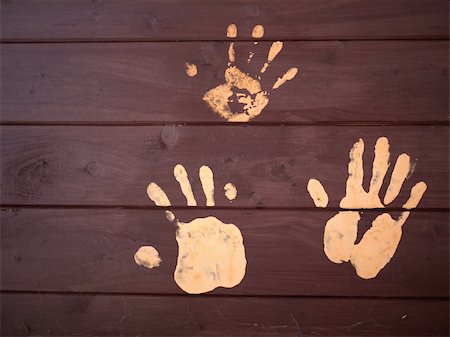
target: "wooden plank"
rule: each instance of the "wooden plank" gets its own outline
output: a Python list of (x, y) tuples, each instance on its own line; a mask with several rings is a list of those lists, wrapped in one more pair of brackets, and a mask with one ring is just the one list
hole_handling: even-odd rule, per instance
[(2, 1), (2, 41), (29, 41), (44, 40), (69, 41), (84, 40), (93, 41), (126, 40), (142, 40), (146, 41), (161, 40), (211, 40), (224, 39), (226, 27), (232, 22), (239, 26), (239, 37), (249, 39), (254, 24), (263, 24), (266, 28), (265, 39), (325, 39), (444, 38), (448, 37), (448, 2), (444, 0), (388, 0), (368, 1), (310, 0), (260, 1), (256, 4), (251, 1), (229, 1), (225, 2), (198, 0), (184, 1), (155, 1), (136, 0), (124, 2), (119, 0), (108, 1), (71, 0), (62, 2), (57, 0), (29, 1)]
[[(167, 221), (163, 210), (79, 209), (20, 209), (12, 210), (4, 209), (1, 213), (1, 238), (2, 290), (27, 291), (50, 291), (179, 294), (184, 293), (176, 284), (173, 277), (178, 253), (174, 226)], [(366, 280), (359, 278), (350, 264), (335, 264), (329, 261), (323, 251), (323, 231), (325, 224), (336, 212), (321, 211), (204, 210), (174, 210), (175, 215), (184, 223), (199, 217), (214, 216), (226, 223), (234, 223), (242, 231), (248, 264), (244, 280), (233, 289), (217, 288), (211, 294), (242, 295), (255, 295), (374, 296), (380, 297), (397, 296), (448, 296), (449, 272), (448, 212), (413, 212), (405, 226), (400, 244), (392, 260), (374, 279)], [(136, 265), (133, 259), (134, 254), (142, 245), (152, 245), (159, 251), (163, 262), (158, 268), (152, 270)], [(365, 211), (362, 216), (359, 234), (359, 239), (381, 212)]]
[[(303, 127), (181, 126), (98, 127), (92, 126), (3, 126), (1, 134), (1, 199), (3, 204), (44, 205), (88, 205), (153, 206), (146, 193), (147, 184), (155, 181), (165, 190), (174, 206), (186, 206), (186, 201), (173, 175), (173, 169), (177, 163), (183, 164), (190, 175), (194, 193), (200, 205), (206, 204), (198, 175), (201, 165), (209, 165), (214, 172), (216, 187), (216, 205), (223, 207), (313, 207), (313, 203), (305, 189), (310, 178), (320, 179), (330, 198), (329, 207), (337, 207), (345, 192), (349, 150), (360, 137), (364, 138), (366, 148), (364, 167), (366, 174), (364, 186), (368, 186), (372, 170), (373, 148), (378, 137), (385, 136), (391, 141), (391, 163), (403, 152), (409, 153), (416, 164), (414, 174), (405, 182), (401, 194), (389, 207), (400, 207), (408, 198), (413, 185), (423, 179), (429, 187), (418, 208), (448, 208), (448, 126), (363, 127), (309, 126)], [(238, 197), (231, 203), (224, 195), (222, 187), (230, 181), (238, 188)], [(383, 196), (393, 168), (392, 164), (385, 180), (385, 185), (380, 194)]]
[[(221, 122), (226, 122), (210, 109), (202, 99), (205, 91), (224, 82), (224, 71), (228, 61), (228, 44), (219, 42), (166, 43), (38, 44), (24, 44), (2, 45), (2, 70), (2, 122), (50, 122), (54, 121), (75, 122)], [(271, 88), (277, 78), (293, 65), (300, 69), (296, 78), (270, 94), (270, 104), (253, 122), (340, 122), (377, 121), (390, 122), (433, 121), (448, 122), (448, 41), (394, 41), (356, 42), (286, 42), (278, 58), (272, 62), (261, 82), (263, 88)], [(257, 75), (267, 56), (269, 42), (257, 44), (243, 42), (236, 44), (237, 65), (244, 70)], [(194, 79), (185, 74), (185, 62), (197, 63), (199, 73)], [(249, 66), (246, 61), (249, 50), (256, 52)]]
[(338, 336), (448, 336), (448, 302), (444, 300), (404, 300), (370, 299), (276, 298), (260, 298), (256, 297), (244, 298), (123, 296), (83, 296), (2, 294), (2, 335), (77, 336), (181, 336)]

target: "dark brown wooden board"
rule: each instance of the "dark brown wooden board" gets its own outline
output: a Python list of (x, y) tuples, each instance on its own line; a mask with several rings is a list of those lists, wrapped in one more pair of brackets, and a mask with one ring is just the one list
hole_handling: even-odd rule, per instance
[[(445, 0), (260, 0), (256, 1), (166, 0), (1, 0), (0, 21), (0, 125), (0, 206), (0, 260), (1, 336), (93, 336), (449, 336), (449, 139), (448, 116), (449, 2)], [(391, 163), (403, 152), (410, 154), (416, 167), (397, 200), (385, 211), (397, 217), (414, 183), (423, 180), (429, 186), (422, 201), (404, 226), (402, 239), (393, 259), (374, 280), (358, 278), (351, 264), (333, 264), (323, 253), (323, 232), (326, 221), (338, 212), (339, 200), (344, 196), (349, 150), (357, 138), (365, 138), (365, 188), (370, 180), (375, 140), (386, 135), (391, 142)], [(155, 207), (144, 191), (151, 180), (163, 187), (174, 205), (171, 209), (182, 222), (209, 215), (238, 226), (243, 234), (248, 264), (243, 282), (231, 289), (219, 288), (204, 295), (187, 295), (176, 284), (173, 277), (178, 250), (174, 225), (166, 220), (164, 209)], [(260, 81), (265, 90), (290, 67), (299, 67), (298, 77), (270, 94), (270, 104), (248, 125), (231, 125), (212, 112), (201, 99), (205, 91), (223, 83), (228, 59), (228, 41), (224, 34), (229, 23), (239, 26), (235, 45), (238, 67), (256, 77), (273, 40), (285, 41), (284, 48)], [(187, 168), (199, 207), (188, 207), (171, 170), (179, 162)], [(216, 208), (207, 208), (197, 173), (201, 164), (213, 168), (216, 185)], [(154, 245), (164, 261), (153, 271), (136, 265), (132, 256), (141, 245)], [(330, 197), (329, 209), (316, 209), (305, 188), (310, 177), (321, 180)], [(358, 241), (382, 210), (365, 210), (359, 227)], [(238, 187), (238, 197), (232, 204), (224, 197), (223, 186), (230, 181)], [(265, 25), (265, 37), (255, 46), (250, 34), (254, 24)], [(185, 62), (197, 64), (199, 73), (191, 79), (185, 72)], [(394, 165), (390, 166), (381, 195), (385, 190)], [(252, 64), (246, 62), (250, 51), (255, 52)]]
[[(128, 123), (141, 122), (226, 122), (209, 108), (201, 98), (205, 91), (223, 83), (227, 59), (228, 42), (187, 42), (181, 43), (21, 44), (2, 45), (1, 55), (2, 76), (1, 97), (1, 118), (3, 122), (124, 122)], [(282, 51), (272, 63), (262, 80), (263, 88), (271, 88), (276, 79), (292, 66), (299, 67), (298, 77), (271, 93), (269, 105), (253, 122), (346, 122), (354, 124), (358, 122), (448, 122), (448, 41), (368, 41), (338, 42), (286, 42)], [(261, 43), (256, 46), (251, 42), (236, 43), (237, 65), (256, 76), (265, 60), (270, 42)], [(185, 74), (185, 62), (198, 64), (199, 73), (194, 79)], [(256, 52), (250, 67), (246, 62), (249, 49)]]
[(3, 0), (2, 5), (2, 32), (1, 36), (3, 41), (34, 41), (38, 40), (77, 41), (141, 40), (145, 41), (164, 40), (176, 41), (181, 40), (211, 40), (224, 39), (227, 25), (231, 23), (239, 25), (239, 38), (248, 39), (255, 24), (263, 24), (266, 28), (265, 39), (329, 39), (440, 38), (448, 37), (448, 0), (407, 0), (349, 1), (327, 0), (243, 1), (209, 1), (205, 0), (183, 1), (149, 1), (141, 0), (125, 1), (79, 0), (61, 1), (55, 0), (33, 1)]
[[(174, 225), (166, 220), (164, 210), (78, 209), (4, 209), (1, 213), (1, 238), (2, 290), (25, 291), (106, 292), (120, 293), (183, 294), (173, 278), (178, 251)], [(449, 297), (448, 250), (449, 220), (447, 212), (413, 212), (403, 229), (403, 235), (395, 256), (376, 278), (369, 280), (359, 278), (350, 264), (335, 264), (329, 261), (323, 251), (323, 232), (325, 224), (336, 212), (302, 211), (224, 210), (174, 210), (175, 215), (184, 223), (200, 217), (214, 216), (226, 223), (232, 223), (239, 227), (243, 235), (248, 263), (244, 280), (233, 289), (219, 288), (210, 293), (227, 295), (362, 296), (386, 297), (414, 296)], [(152, 245), (158, 250), (163, 261), (160, 267), (152, 270), (136, 265), (133, 258), (134, 254), (143, 245)], [(381, 212), (367, 211), (362, 214), (359, 230), (359, 239)], [(392, 212), (392, 216), (398, 216), (399, 212)]]
[(444, 300), (349, 299), (305, 298), (238, 298), (196, 297), (110, 296), (18, 294), (2, 294), (2, 334), (10, 336), (38, 335), (43, 336), (239, 336), (427, 336), (448, 336), (448, 303)]
[[(384, 196), (396, 158), (403, 152), (409, 153), (415, 165), (415, 172), (404, 184), (401, 194), (389, 207), (401, 207), (408, 198), (413, 185), (423, 179), (429, 187), (418, 208), (447, 208), (449, 203), (448, 194), (448, 126), (403, 126), (342, 127), (330, 126), (285, 127), (267, 126), (250, 127), (242, 126), (141, 126), (137, 127), (61, 126), (3, 126), (1, 131), (1, 203), (12, 205), (83, 205), (154, 206), (146, 194), (147, 185), (152, 181), (157, 183), (165, 190), (174, 206), (186, 206), (186, 201), (173, 174), (173, 167), (180, 162), (186, 167), (199, 206), (206, 204), (198, 174), (201, 165), (209, 165), (215, 174), (216, 206), (229, 207), (315, 207), (306, 189), (309, 178), (319, 179), (326, 189), (330, 198), (329, 207), (338, 207), (345, 193), (349, 150), (360, 137), (365, 139), (365, 185), (367, 189), (371, 177), (374, 145), (378, 137), (385, 136), (390, 140), (391, 166), (380, 194)], [(238, 196), (232, 204), (224, 197), (223, 186), (230, 181), (238, 188)]]

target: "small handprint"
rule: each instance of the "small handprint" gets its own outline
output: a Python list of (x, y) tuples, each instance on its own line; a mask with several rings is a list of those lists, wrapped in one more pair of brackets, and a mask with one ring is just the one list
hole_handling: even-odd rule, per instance
[[(400, 241), (402, 233), (402, 227), (410, 215), (410, 209), (416, 209), (428, 186), (422, 181), (415, 184), (411, 190), (410, 197), (402, 207), (408, 210), (401, 213), (398, 219), (393, 219), (390, 214), (386, 213), (381, 214), (374, 220), (370, 229), (366, 231), (359, 243), (355, 244), (357, 238), (358, 224), (360, 220), (360, 214), (356, 211), (341, 211), (327, 222), (324, 232), (324, 251), (327, 257), (334, 263), (351, 262), (360, 277), (366, 279), (374, 278), (389, 262), (395, 253)], [(340, 208), (351, 209), (363, 209), (384, 208), (393, 201), (399, 194), (402, 186), (411, 173), (411, 167), (410, 157), (404, 153), (398, 157), (393, 170), (390, 182), (382, 203), (379, 197), (379, 193), (389, 166), (389, 143), (387, 138), (381, 137), (376, 141), (372, 175), (368, 193), (363, 189), (363, 161), (364, 143), (362, 139), (355, 143), (349, 154), (350, 160), (348, 167), (349, 176), (346, 185), (346, 194), (340, 203)], [(310, 179), (307, 188), (314, 202), (317, 207), (326, 207), (328, 203), (328, 197), (321, 183), (315, 179)]]
[[(244, 277), (247, 263), (242, 235), (238, 227), (233, 224), (226, 224), (214, 217), (198, 218), (188, 223), (180, 222), (171, 211), (166, 211), (166, 218), (177, 225), (176, 238), (179, 249), (176, 268), (174, 274), (174, 278), (178, 286), (187, 293), (196, 294), (205, 293), (219, 287), (231, 288), (239, 284)], [(174, 175), (186, 200), (188, 206), (197, 206), (197, 202), (194, 196), (186, 169), (179, 164), (174, 167)], [(214, 179), (212, 170), (207, 166), (202, 166), (199, 171), (199, 176), (205, 196), (207, 206), (215, 206), (214, 193)], [(166, 194), (156, 183), (152, 182), (147, 186), (147, 193), (150, 199), (158, 206), (168, 207), (172, 204)], [(234, 200), (237, 194), (234, 184), (228, 183), (224, 187), (224, 193), (230, 201)], [(139, 264), (146, 265), (135, 260)]]
[[(262, 89), (260, 81), (262, 76), (258, 75), (253, 77), (239, 69), (235, 64), (235, 53), (234, 44), (232, 41), (229, 46), (228, 55), (229, 61), (228, 66), (225, 71), (225, 83), (209, 90), (204, 94), (203, 99), (211, 108), (215, 112), (230, 122), (247, 122), (260, 114), (269, 102), (269, 91)], [(283, 47), (283, 42), (277, 41), (271, 45), (269, 50), (267, 60), (260, 70), (261, 75), (268, 69), (269, 65), (281, 51)], [(298, 72), (298, 68), (292, 67), (273, 84), (272, 90), (278, 89), (282, 85), (296, 76)], [(262, 38), (264, 34), (264, 29), (260, 24), (253, 28), (252, 38)], [(237, 37), (237, 27), (233, 24), (229, 24), (227, 31), (227, 38), (233, 38)], [(197, 71), (195, 65), (186, 63), (186, 73), (191, 77), (196, 75)], [(229, 103), (237, 102), (240, 107), (239, 111), (232, 111)], [(248, 56), (247, 63), (251, 62), (254, 55), (251, 51)]]

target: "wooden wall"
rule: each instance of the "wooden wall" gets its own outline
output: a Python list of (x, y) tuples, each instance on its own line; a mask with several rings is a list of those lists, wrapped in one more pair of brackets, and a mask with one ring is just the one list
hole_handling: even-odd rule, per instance
[[(449, 334), (449, 247), (448, 2), (444, 0), (397, 0), (359, 1), (321, 0), (249, 1), (39, 0), (2, 0), (1, 5), (1, 324), (1, 335), (78, 336), (82, 335), (297, 336), (381, 336), (444, 336)], [(349, 149), (361, 137), (366, 141), (365, 172), (370, 172), (375, 140), (383, 135), (390, 139), (392, 159), (406, 151), (417, 165), (391, 212), (398, 215), (414, 183), (423, 179), (429, 187), (423, 199), (406, 224), (396, 255), (374, 280), (358, 278), (350, 264), (332, 264), (323, 253), (323, 231), (326, 221), (335, 214), (345, 190)], [(219, 288), (205, 295), (187, 295), (172, 280), (177, 253), (174, 229), (167, 221), (163, 211), (152, 204), (144, 191), (149, 181), (157, 181), (171, 197), (174, 212), (183, 221), (210, 215), (238, 225), (243, 235), (248, 259), (247, 272), (241, 284), (231, 289)], [(248, 124), (229, 124), (211, 111), (201, 99), (204, 92), (222, 82), (227, 60), (226, 26), (235, 22), (239, 29), (236, 51), (256, 50), (253, 64), (262, 65), (272, 40), (286, 41), (283, 49), (262, 83), (271, 83), (287, 69), (297, 65), (300, 75), (272, 94), (269, 106)], [(212, 168), (219, 187), (232, 180), (239, 190), (238, 198), (232, 203), (217, 192), (215, 208), (187, 208), (171, 171), (175, 164), (182, 163), (193, 176), (204, 163)], [(151, 271), (136, 265), (132, 258), (139, 245), (156, 245), (163, 259), (161, 267)], [(309, 178), (320, 179), (330, 195), (330, 208), (316, 209), (305, 188)], [(249, 34), (255, 24), (263, 24), (267, 33), (256, 47)], [(364, 211), (360, 237), (380, 211)], [(192, 79), (185, 75), (184, 62), (197, 63), (199, 74)], [(202, 195), (199, 179), (192, 179), (194, 193)]]

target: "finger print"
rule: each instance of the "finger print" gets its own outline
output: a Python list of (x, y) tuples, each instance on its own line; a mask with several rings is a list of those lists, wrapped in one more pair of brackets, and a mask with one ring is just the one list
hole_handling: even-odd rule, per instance
[(326, 207), (328, 204), (329, 199), (327, 194), (322, 184), (318, 180), (314, 179), (310, 179), (307, 186), (307, 189), (310, 195), (313, 200), (316, 207)]
[(264, 27), (261, 25), (257, 25), (253, 28), (252, 33), (252, 37), (255, 38), (262, 38), (264, 35)]
[(177, 181), (178, 181), (181, 190), (186, 199), (188, 207), (189, 206), (197, 206), (197, 203), (194, 196), (191, 185), (189, 180), (188, 175), (185, 169), (182, 165), (179, 164), (174, 167), (174, 176)]
[(230, 24), (227, 28), (227, 32), (226, 36), (229, 38), (236, 38), (237, 36), (237, 26), (234, 24)]
[(290, 68), (283, 76), (278, 78), (276, 82), (274, 84), (272, 88), (273, 90), (277, 89), (281, 86), (288, 81), (292, 80), (297, 75), (298, 71), (298, 69), (294, 67), (292, 68)]
[(205, 165), (201, 167), (199, 171), (199, 175), (202, 186), (206, 199), (206, 205), (209, 206), (213, 206), (215, 205), (214, 196), (214, 186), (213, 173), (211, 169), (207, 166), (206, 167)]
[(377, 140), (375, 147), (375, 156), (373, 164), (372, 176), (369, 189), (369, 194), (374, 198), (378, 198), (379, 193), (385, 177), (389, 167), (389, 159), (390, 155), (389, 150), (389, 143), (387, 137), (382, 137)]
[(384, 204), (387, 205), (391, 203), (398, 195), (410, 171), (410, 157), (406, 154), (402, 153), (398, 158), (394, 167), (390, 182), (385, 195), (384, 200)]
[(195, 64), (187, 63), (186, 64), (186, 73), (189, 77), (193, 77), (197, 75), (198, 69), (197, 71), (197, 66)]
[(279, 41), (275, 41), (277, 42), (273, 42), (269, 50), (268, 54), (267, 61), (263, 66), (260, 71), (260, 73), (265, 73), (265, 72), (269, 66), (269, 65), (276, 57), (281, 51), (283, 47), (283, 42)]
[(146, 267), (151, 269), (159, 266), (162, 261), (159, 255), (159, 252), (152, 246), (141, 246), (135, 254), (134, 257), (136, 264)]
[(419, 182), (415, 184), (411, 190), (410, 196), (406, 203), (403, 206), (403, 208), (408, 209), (412, 209), (417, 207), (424, 194), (427, 189), (427, 186), (425, 182)]
[(228, 200), (232, 201), (236, 198), (237, 194), (237, 190), (235, 186), (231, 183), (227, 183), (224, 187), (225, 196), (226, 196)]
[(147, 190), (147, 194), (152, 201), (154, 202), (156, 206), (170, 206), (171, 204), (166, 194), (157, 184), (152, 182), (148, 185)]

